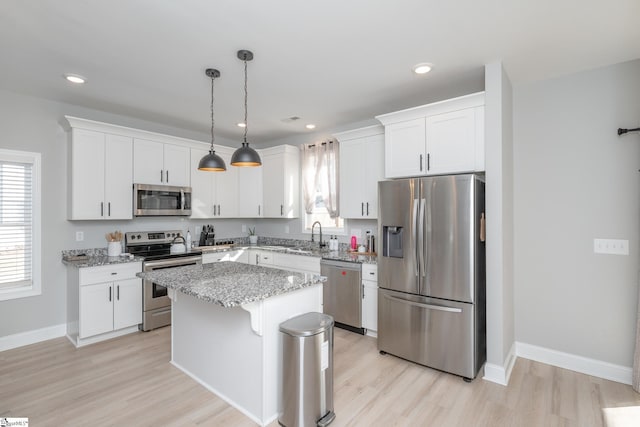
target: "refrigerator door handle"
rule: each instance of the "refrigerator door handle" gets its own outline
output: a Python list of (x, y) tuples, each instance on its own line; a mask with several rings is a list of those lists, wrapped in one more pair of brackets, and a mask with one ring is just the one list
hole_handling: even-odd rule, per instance
[(419, 245), (417, 244), (418, 240), (418, 232), (417, 230), (418, 226), (418, 222), (419, 214), (418, 216), (419, 199), (413, 199), (413, 214), (412, 218), (413, 224), (413, 240), (415, 260), (415, 277), (419, 276)]
[(420, 303), (391, 296), (383, 294), (384, 297), (390, 300), (399, 302), (418, 307), (427, 309), (431, 309), (441, 311), (456, 313), (461, 313), (463, 309), (453, 307), (441, 306), (437, 305)]
[(424, 246), (424, 235), (425, 213), (425, 209), (426, 199), (422, 198), (421, 197), (418, 217), (419, 225), (418, 236), (419, 234), (418, 245), (418, 252), (421, 275), (425, 277), (426, 273), (425, 260), (426, 256), (426, 252)]

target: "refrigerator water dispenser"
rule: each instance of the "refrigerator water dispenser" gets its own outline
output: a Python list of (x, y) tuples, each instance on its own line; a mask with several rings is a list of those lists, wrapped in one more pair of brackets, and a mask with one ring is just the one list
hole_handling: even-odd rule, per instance
[(399, 226), (383, 226), (383, 256), (390, 257), (399, 258), (403, 258), (403, 227)]

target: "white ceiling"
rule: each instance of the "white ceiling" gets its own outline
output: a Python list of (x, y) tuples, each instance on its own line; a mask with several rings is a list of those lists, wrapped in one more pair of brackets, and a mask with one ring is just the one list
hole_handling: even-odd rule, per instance
[[(304, 123), (315, 123), (319, 132), (372, 118), (376, 115), (482, 89), (484, 63), (501, 60), (514, 85), (610, 64), (640, 58), (640, 0), (172, 0), (1, 0), (0, 7), (0, 88), (11, 90), (205, 133), (210, 127), (210, 81), (203, 71), (212, 66), (223, 74), (216, 82), (216, 128), (219, 135), (240, 140), (243, 131), (234, 125), (243, 119), (243, 63), (235, 57), (237, 49), (251, 49), (256, 57), (249, 64), (249, 141), (254, 144), (305, 133)], [(413, 64), (431, 61), (435, 66), (431, 73), (421, 77), (411, 74)], [(61, 78), (64, 73), (79, 73), (89, 80), (84, 86), (73, 86)], [(282, 120), (295, 115), (302, 119), (289, 124)]]

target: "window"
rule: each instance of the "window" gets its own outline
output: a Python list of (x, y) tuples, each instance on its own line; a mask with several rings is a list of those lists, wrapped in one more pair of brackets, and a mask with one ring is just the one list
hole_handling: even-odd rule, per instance
[(40, 261), (40, 154), (18, 151), (0, 149), (0, 300), (19, 298), (41, 294)]
[(303, 231), (310, 231), (314, 222), (319, 221), (325, 234), (344, 232), (344, 221), (339, 215), (339, 148), (337, 140), (325, 142), (302, 146), (302, 178), (303, 206), (305, 213), (303, 217)]

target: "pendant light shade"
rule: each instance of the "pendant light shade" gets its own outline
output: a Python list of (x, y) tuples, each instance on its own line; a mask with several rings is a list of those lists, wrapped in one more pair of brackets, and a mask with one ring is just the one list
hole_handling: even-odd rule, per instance
[(237, 53), (237, 57), (244, 62), (244, 107), (245, 111), (244, 122), (244, 136), (242, 146), (233, 153), (231, 160), (231, 165), (245, 167), (249, 166), (250, 167), (261, 166), (261, 159), (258, 153), (250, 147), (247, 141), (247, 133), (248, 127), (247, 114), (248, 110), (247, 95), (247, 62), (253, 60), (253, 52), (246, 50), (239, 50)]
[(198, 170), (204, 171), (215, 172), (226, 171), (226, 166), (224, 161), (220, 156), (215, 153), (214, 146), (214, 111), (213, 107), (214, 101), (214, 79), (220, 77), (220, 72), (215, 69), (206, 69), (206, 75), (211, 78), (211, 146), (208, 154), (201, 159), (199, 163)]
[(236, 150), (233, 154), (231, 160), (231, 164), (234, 166), (261, 166), (261, 160), (259, 154), (252, 148), (251, 148), (247, 142), (243, 142), (242, 147)]

